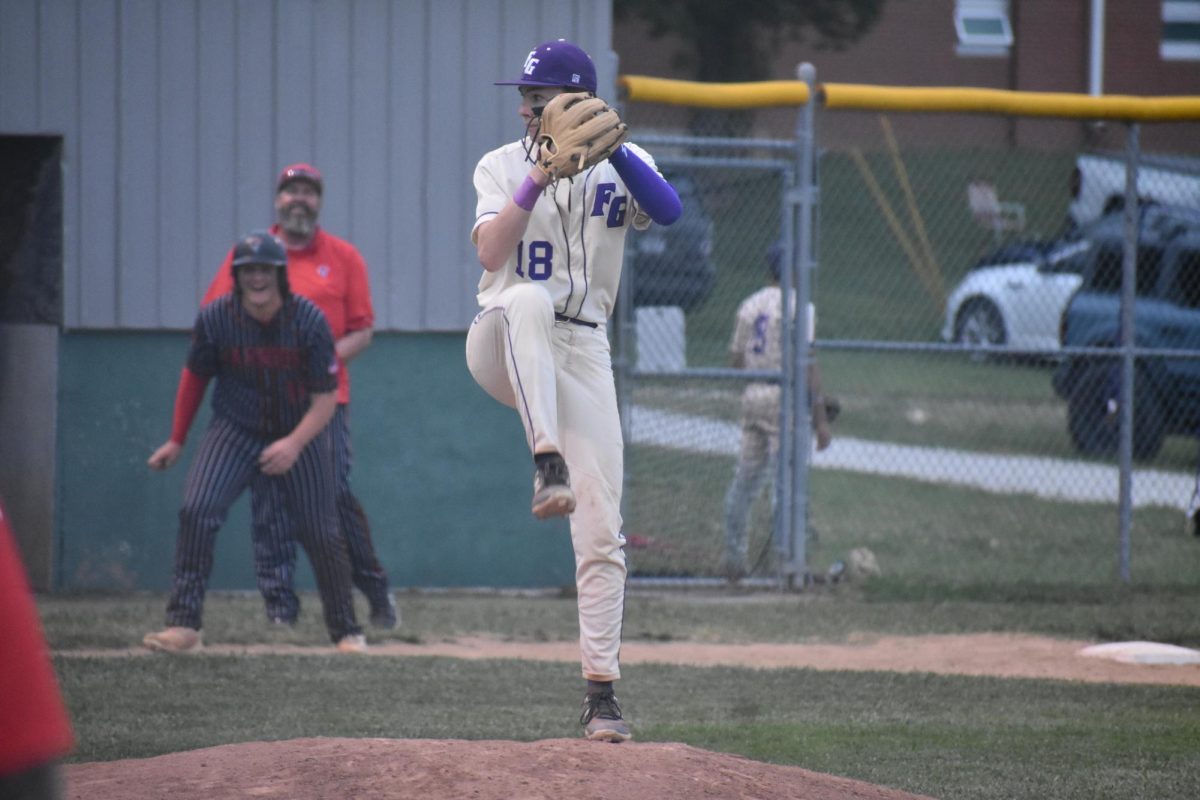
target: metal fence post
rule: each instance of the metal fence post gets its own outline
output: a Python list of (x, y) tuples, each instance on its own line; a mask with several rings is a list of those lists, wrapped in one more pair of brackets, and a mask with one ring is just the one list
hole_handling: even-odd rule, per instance
[(779, 384), (780, 391), (778, 452), (776, 466), (776, 512), (774, 516), (773, 545), (777, 556), (779, 586), (784, 589), (790, 585), (791, 554), (793, 550), (793, 480), (796, 445), (794, 433), (793, 406), (792, 400), (795, 389), (796, 360), (793, 356), (795, 317), (789, 311), (795, 291), (796, 234), (793, 210), (798, 189), (797, 170), (793, 168), (786, 174), (781, 199), (781, 220), (780, 243), (783, 249), (779, 281), (780, 285), (781, 321), (780, 339), (781, 353)]
[(1140, 126), (1132, 122), (1128, 128), (1125, 168), (1124, 237), (1120, 313), (1121, 351), (1119, 401), (1120, 419), (1118, 449), (1119, 471), (1118, 544), (1117, 571), (1119, 580), (1127, 584), (1130, 580), (1130, 544), (1132, 520), (1132, 486), (1135, 385), (1135, 369), (1133, 349), (1135, 345), (1134, 310), (1136, 294), (1139, 211), (1137, 188)]
[(808, 397), (808, 368), (811, 361), (811, 348), (808, 338), (811, 289), (811, 272), (815, 263), (815, 207), (817, 198), (815, 182), (815, 102), (816, 68), (806, 61), (798, 67), (798, 78), (808, 86), (808, 99), (800, 111), (797, 132), (797, 156), (799, 160), (799, 185), (795, 194), (798, 202), (793, 205), (794, 230), (797, 237), (794, 262), (796, 283), (796, 303), (793, 328), (794, 380), (792, 396), (794, 434), (793, 438), (792, 545), (787, 571), (793, 586), (799, 581), (801, 586), (807, 583), (809, 576), (807, 561), (808, 470), (811, 447), (811, 427)]

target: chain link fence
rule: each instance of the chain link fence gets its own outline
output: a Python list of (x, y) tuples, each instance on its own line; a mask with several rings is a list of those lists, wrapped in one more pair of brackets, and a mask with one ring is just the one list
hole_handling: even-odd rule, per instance
[[(1198, 109), (1187, 106), (1180, 121), (1113, 122), (1062, 104), (1025, 115), (845, 106), (831, 102), (750, 110), (708, 109), (637, 100), (635, 91), (624, 111), (635, 134), (680, 191), (686, 214), (675, 226), (631, 234), (617, 319), (616, 362), (626, 439), (625, 527), (633, 581), (743, 582), (775, 586), (869, 577), (911, 588), (1107, 584), (1114, 580), (1196, 584), (1200, 576), (1187, 516), (1195, 482), (1200, 401), (1200, 129)], [(815, 359), (824, 389), (840, 406), (829, 448), (814, 450), (804, 406), (790, 418), (788, 393), (808, 395), (803, 348), (783, 346), (784, 363), (764, 372), (733, 369), (730, 346), (739, 305), (770, 282), (768, 249), (780, 241), (796, 271), (783, 271), (784, 290), (815, 303)], [(744, 434), (746, 386), (783, 384), (783, 458), (772, 457), (747, 486), (746, 465), (757, 454)], [(814, 141), (812, 207), (803, 203), (805, 136)], [(732, 544), (745, 517), (741, 564)], [(1131, 292), (1121, 303), (1124, 272)]]

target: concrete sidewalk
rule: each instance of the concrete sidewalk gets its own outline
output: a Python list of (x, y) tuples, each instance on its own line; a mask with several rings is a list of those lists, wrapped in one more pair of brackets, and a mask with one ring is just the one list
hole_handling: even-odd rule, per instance
[[(1118, 473), (1116, 466), (1048, 457), (990, 454), (931, 447), (891, 444), (837, 436), (827, 450), (814, 454), (811, 465), (816, 469), (829, 469), (906, 478), (935, 484), (962, 486), (1000, 494), (1026, 494), (1047, 499), (1084, 503), (1118, 503)], [(632, 407), (631, 442), (717, 455), (737, 456), (741, 431), (736, 423), (636, 406)], [(1150, 470), (1135, 470), (1133, 477), (1133, 501), (1135, 507), (1160, 506), (1185, 510), (1196, 481), (1191, 474)]]

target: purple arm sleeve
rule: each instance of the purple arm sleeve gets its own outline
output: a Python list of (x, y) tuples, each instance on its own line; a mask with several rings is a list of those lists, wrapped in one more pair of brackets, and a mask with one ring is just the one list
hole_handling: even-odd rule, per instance
[(674, 188), (652, 167), (640, 158), (629, 152), (625, 146), (621, 146), (609, 159), (639, 205), (647, 212), (653, 221), (661, 225), (670, 225), (678, 219), (682, 211), (681, 202)]

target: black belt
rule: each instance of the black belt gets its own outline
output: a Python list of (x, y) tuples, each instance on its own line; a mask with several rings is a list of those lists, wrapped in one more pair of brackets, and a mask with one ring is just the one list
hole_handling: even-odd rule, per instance
[(586, 321), (578, 318), (570, 317), (564, 314), (555, 311), (555, 317), (556, 321), (565, 322), (594, 329), (598, 327), (597, 323)]

